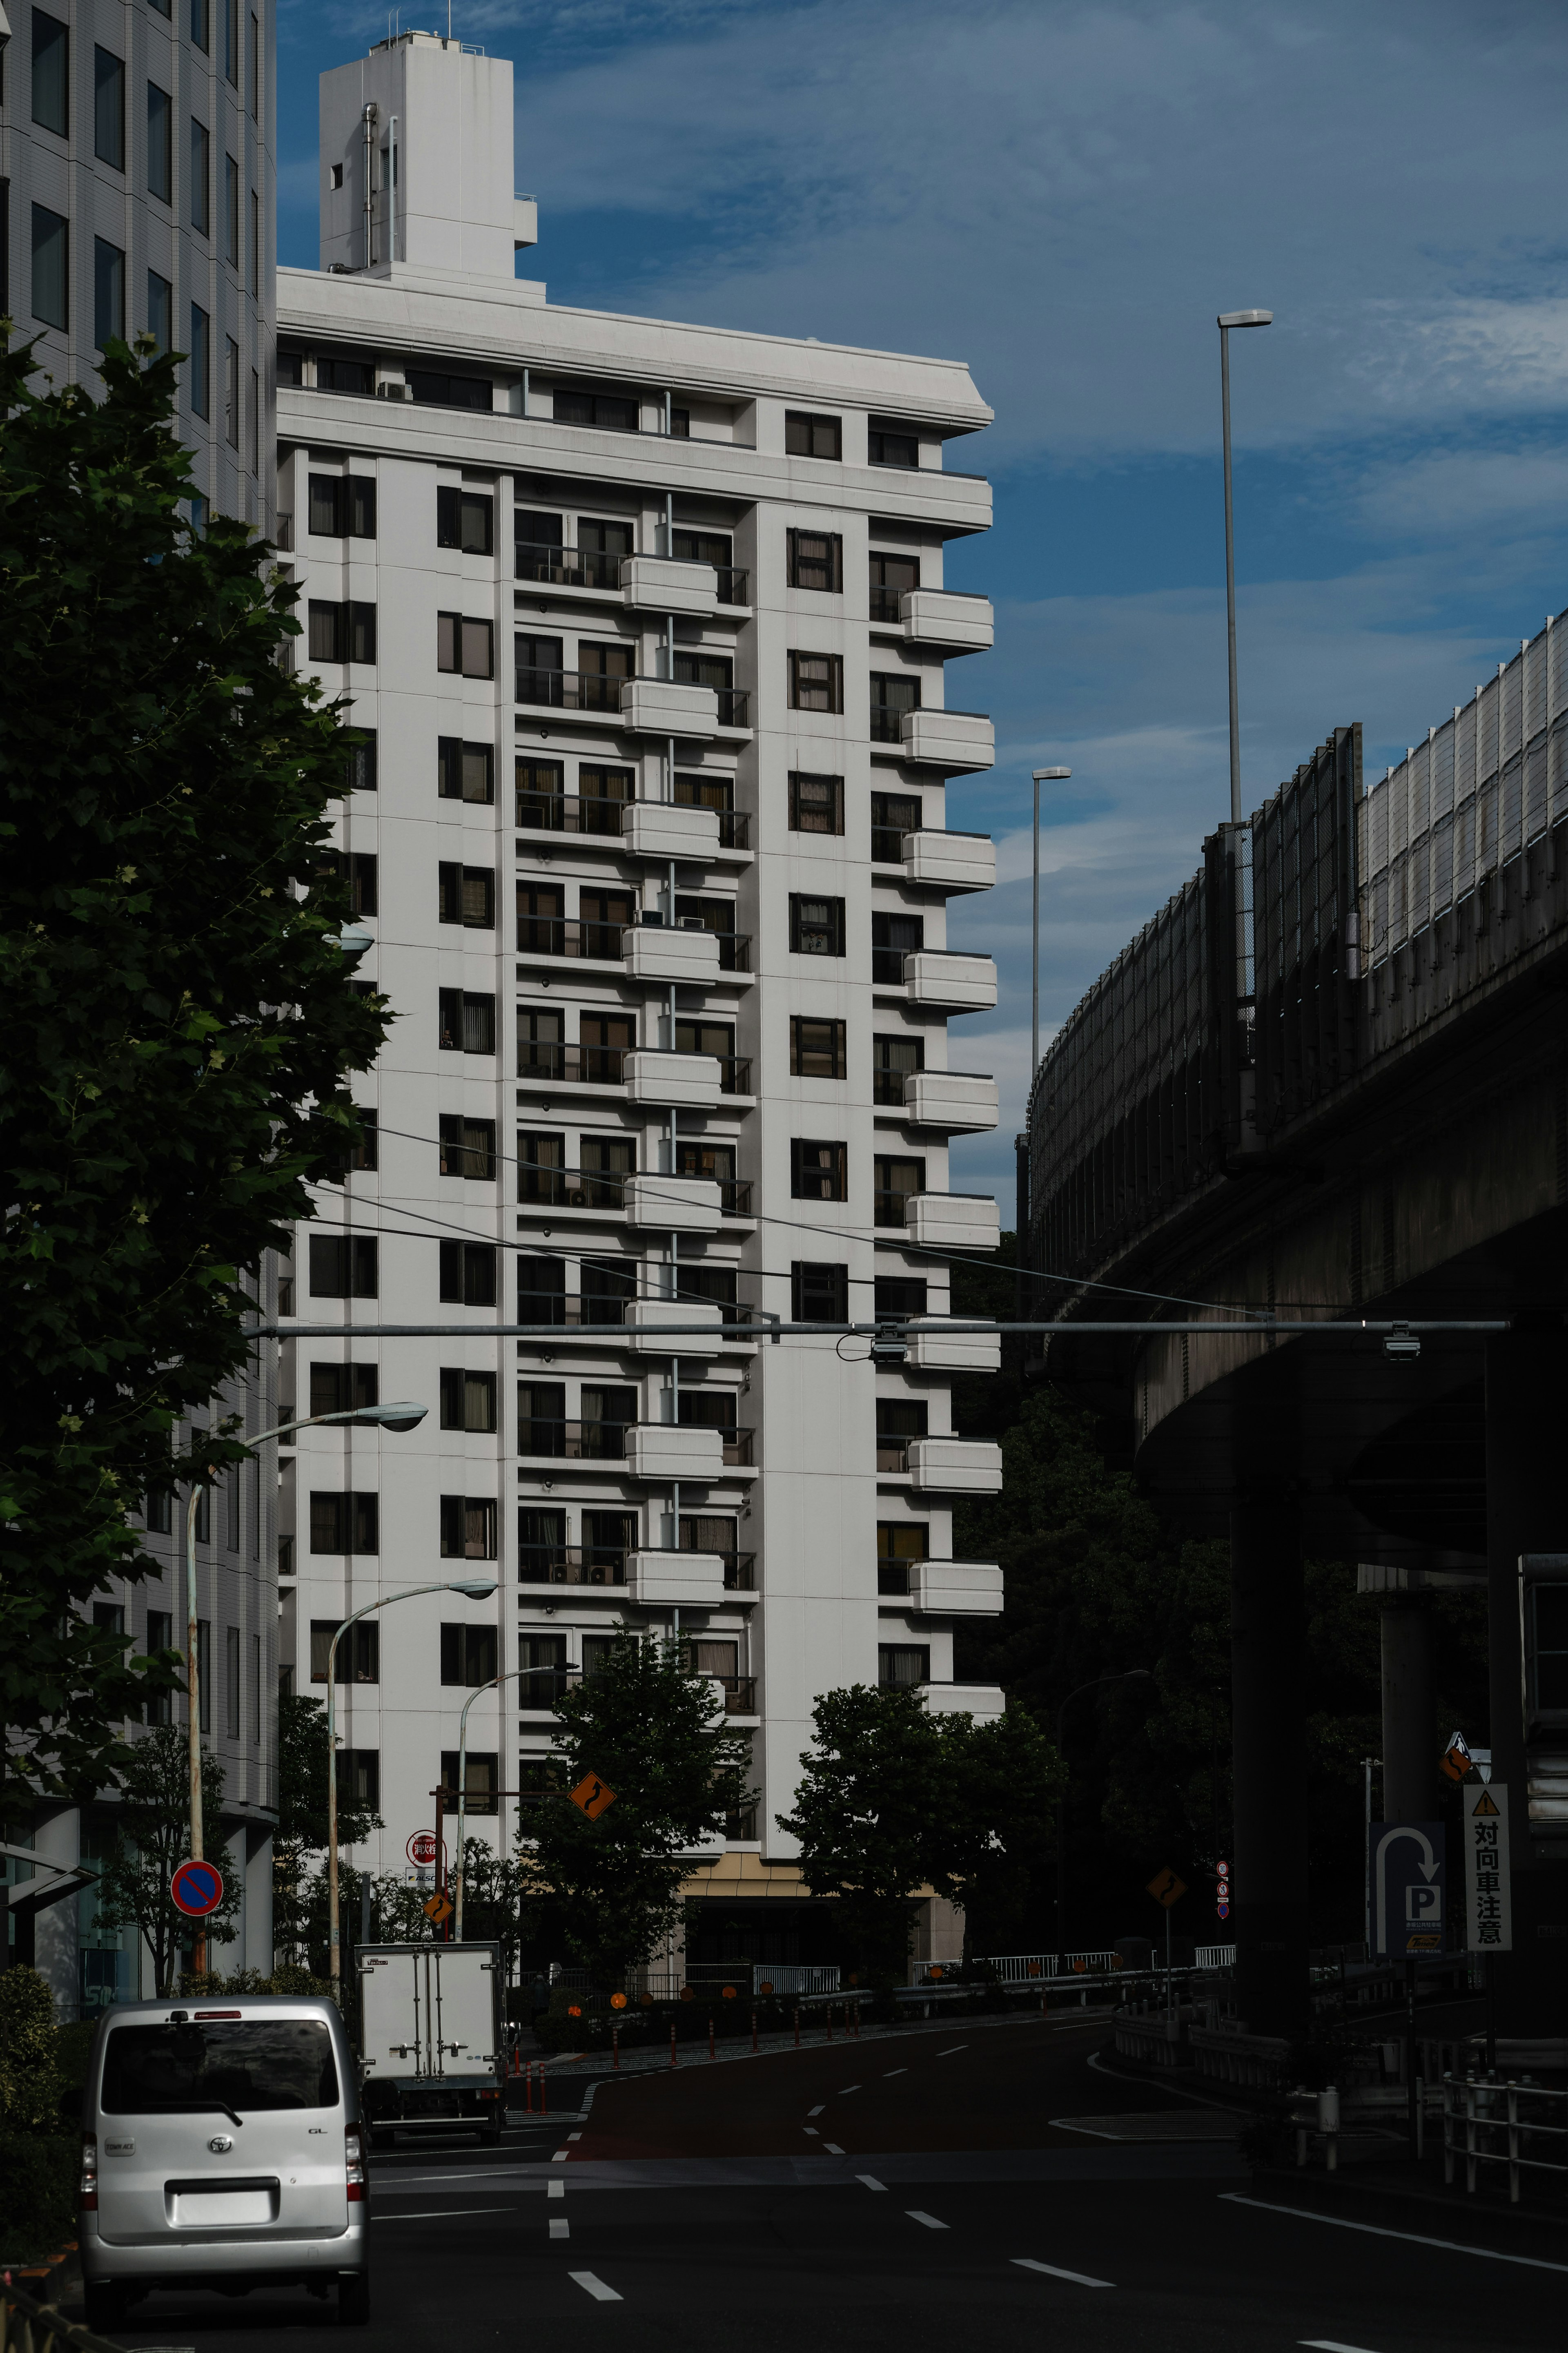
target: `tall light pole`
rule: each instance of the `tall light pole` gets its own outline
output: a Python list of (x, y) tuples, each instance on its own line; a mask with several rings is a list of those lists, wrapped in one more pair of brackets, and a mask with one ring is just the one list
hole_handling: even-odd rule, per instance
[(1221, 343), (1222, 426), (1227, 617), (1230, 770), (1230, 816), (1232, 824), (1240, 825), (1243, 817), (1241, 785), (1237, 663), (1236, 611), (1228, 342), (1230, 331), (1272, 324), (1273, 313), (1258, 309), (1217, 315)]
[[(1058, 1818), (1056, 1928), (1058, 1976), (1065, 1965), (1066, 1952), (1063, 1925), (1066, 1890), (1066, 1785), (1064, 1780)], [(1065, 1715), (1072, 1702), (1085, 1692), (1111, 1683), (1137, 1679), (1152, 1679), (1152, 1671), (1137, 1669), (1091, 1679), (1068, 1694), (1055, 1714), (1055, 1737), (1058, 1756), (1063, 1755), (1063, 1731)]]
[(1070, 767), (1052, 766), (1034, 770), (1032, 933), (1032, 1043), (1030, 1094), (1039, 1065), (1039, 892), (1040, 870), (1040, 786), (1043, 782), (1064, 780), (1071, 776)]
[[(203, 1793), (200, 1723), (200, 1676), (196, 1561), (196, 1525), (205, 1482), (193, 1483), (187, 1502), (185, 1554), (187, 1598), (186, 1663), (188, 1710), (189, 1859), (203, 1860)], [(416, 1427), (428, 1409), (421, 1404), (403, 1401), (305, 1418), (247, 1440), (251, 1449), (274, 1441), (300, 1429), (331, 1423), (372, 1423), (400, 1432)], [(205, 1935), (198, 1928), (193, 1957), (199, 1971), (205, 1966)], [(216, 1466), (208, 1464), (209, 1478), (217, 1476)]]
[(523, 1679), (539, 1673), (561, 1674), (560, 1666), (548, 1664), (510, 1671), (487, 1681), (472, 1692), (461, 1709), (459, 1729), (456, 1894), (454, 1941), (462, 1942), (466, 1872), (466, 1731), (468, 1710), (484, 1692), (498, 1688), (507, 1681)]
[(448, 1590), (475, 1600), (490, 1598), (497, 1589), (497, 1580), (493, 1578), (434, 1582), (385, 1596), (350, 1614), (336, 1629), (330, 1642), (327, 1662), (329, 1957), (330, 1976), (334, 1995), (341, 1990), (338, 1820), (335, 1714), (335, 1663), (338, 1643), (348, 1628), (365, 1616), (401, 1600)]

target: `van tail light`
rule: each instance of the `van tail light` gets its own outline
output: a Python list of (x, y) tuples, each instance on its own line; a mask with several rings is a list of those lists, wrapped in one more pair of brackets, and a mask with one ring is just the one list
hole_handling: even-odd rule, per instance
[(92, 2211), (98, 2209), (98, 2146), (96, 2135), (85, 2133), (82, 2137), (81, 2164), (79, 2195), (79, 2211)]
[(345, 2167), (347, 2200), (352, 2203), (364, 2201), (366, 2191), (361, 2133), (359, 2126), (350, 2126), (345, 2128)]

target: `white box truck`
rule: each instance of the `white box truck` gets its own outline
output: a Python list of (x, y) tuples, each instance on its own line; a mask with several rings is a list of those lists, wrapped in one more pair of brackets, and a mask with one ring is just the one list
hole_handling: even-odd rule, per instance
[(357, 1956), (362, 2004), (363, 2110), (373, 2147), (389, 2147), (399, 2130), (427, 2134), (470, 2128), (490, 2142), (499, 2140), (504, 2121), (505, 2055), (501, 2026), (501, 1968), (499, 1945), (491, 1942), (362, 1946)]

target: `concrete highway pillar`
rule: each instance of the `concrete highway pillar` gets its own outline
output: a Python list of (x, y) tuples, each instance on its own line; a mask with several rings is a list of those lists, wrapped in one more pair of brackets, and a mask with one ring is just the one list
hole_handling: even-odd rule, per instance
[(1486, 1361), (1486, 1441), (1490, 1732), (1494, 1778), (1508, 1786), (1512, 1870), (1513, 1952), (1496, 1958), (1499, 2030), (1520, 2036), (1561, 2035), (1568, 2031), (1568, 1974), (1562, 1932), (1568, 1920), (1568, 1871), (1562, 1862), (1536, 1862), (1531, 1852), (1525, 1780), (1518, 1563), (1521, 1553), (1568, 1551), (1568, 1498), (1563, 1473), (1563, 1426), (1568, 1405), (1568, 1336), (1560, 1316), (1542, 1316), (1539, 1329), (1520, 1329), (1488, 1340)]
[(1281, 1486), (1237, 1494), (1231, 1509), (1231, 1615), (1234, 1806), (1233, 1924), (1237, 1949), (1237, 2014), (1250, 2031), (1296, 2039), (1305, 2034), (1309, 2018), (1305, 1728), (1301, 1678), (1305, 1616), (1300, 1516), (1294, 1495)]
[(1433, 1820), (1438, 1815), (1437, 1772), (1438, 1747), (1432, 1618), (1427, 1604), (1413, 1597), (1385, 1602), (1381, 1614), (1383, 1759), (1383, 1819), (1389, 1823)]

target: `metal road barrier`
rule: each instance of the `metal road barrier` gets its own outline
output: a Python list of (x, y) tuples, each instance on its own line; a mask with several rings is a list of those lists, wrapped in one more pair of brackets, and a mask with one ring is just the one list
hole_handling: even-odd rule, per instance
[(1443, 2136), (1445, 2182), (1451, 2185), (1460, 2158), (1464, 2162), (1467, 2194), (1477, 2191), (1482, 2166), (1507, 2166), (1510, 2203), (1520, 2201), (1521, 2171), (1528, 2169), (1568, 2178), (1568, 2091), (1527, 2082), (1446, 2075), (1443, 2080)]
[(0, 2353), (55, 2353), (55, 2348), (71, 2348), (74, 2353), (121, 2353), (121, 2348), (81, 2326), (67, 2321), (57, 2306), (41, 2303), (0, 2274)]

